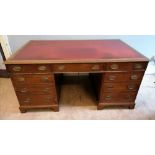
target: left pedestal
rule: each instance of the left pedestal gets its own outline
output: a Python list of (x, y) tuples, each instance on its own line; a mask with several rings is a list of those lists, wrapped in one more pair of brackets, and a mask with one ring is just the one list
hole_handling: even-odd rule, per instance
[(51, 73), (48, 65), (8, 65), (7, 68), (10, 73), (12, 82), (18, 99), (20, 105), (19, 110), (20, 108), (21, 113), (25, 113), (27, 110), (32, 109), (44, 109), (42, 108), (50, 109), (53, 111), (59, 111), (58, 99), (56, 91), (56, 86), (54, 74)]

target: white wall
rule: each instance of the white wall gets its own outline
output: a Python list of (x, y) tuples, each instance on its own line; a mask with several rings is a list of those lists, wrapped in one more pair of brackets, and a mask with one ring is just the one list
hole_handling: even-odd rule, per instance
[(138, 35), (140, 36), (132, 35), (118, 35), (114, 36), (114, 35), (109, 36), (103, 35), (8, 35), (8, 38), (11, 49), (13, 52), (17, 50), (26, 43), (30, 40), (71, 40), (84, 39), (82, 40), (89, 39), (120, 39), (122, 40), (140, 52), (149, 58), (151, 58), (154, 54), (155, 56), (155, 34), (154, 36), (152, 35), (149, 36), (145, 35)]
[(5, 65), (3, 64), (3, 60), (1, 54), (0, 55), (0, 69), (5, 69)]

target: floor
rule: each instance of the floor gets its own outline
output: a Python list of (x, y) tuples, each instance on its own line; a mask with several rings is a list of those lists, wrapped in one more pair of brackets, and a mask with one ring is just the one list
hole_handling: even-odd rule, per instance
[[(145, 75), (136, 100), (136, 106), (134, 110), (124, 109), (107, 109), (99, 111), (96, 110), (96, 103), (95, 98), (91, 89), (88, 82), (84, 79), (74, 79), (71, 83), (69, 79), (68, 82), (64, 83), (62, 87), (60, 103), (60, 112), (53, 112), (49, 110), (30, 111), (26, 113), (21, 114), (18, 108), (18, 102), (15, 94), (13, 88), (11, 81), (8, 79), (0, 78), (0, 119), (5, 120), (34, 120), (32, 119), (39, 120), (95, 120), (133, 120), (150, 120), (155, 119), (155, 74), (152, 74), (152, 70), (153, 72), (155, 68), (150, 66)], [(82, 83), (79, 86), (76, 82)]]

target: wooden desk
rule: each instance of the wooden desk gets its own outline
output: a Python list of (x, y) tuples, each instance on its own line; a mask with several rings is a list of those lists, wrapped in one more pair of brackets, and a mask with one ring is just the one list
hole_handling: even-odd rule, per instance
[(20, 107), (21, 112), (26, 112), (26, 110), (34, 108), (50, 108), (55, 111), (59, 111), (59, 89), (57, 81), (61, 81), (59, 77), (62, 73), (81, 72), (85, 72), (89, 73), (91, 79), (98, 98), (98, 103), (97, 108), (102, 109), (107, 106), (121, 106), (125, 107), (134, 108), (136, 96), (148, 63), (148, 59), (138, 52), (121, 41), (119, 40), (83, 40), (77, 41), (31, 41), (22, 48), (12, 56), (5, 62), (7, 69), (10, 74), (11, 78), (17, 97), (19, 101)]

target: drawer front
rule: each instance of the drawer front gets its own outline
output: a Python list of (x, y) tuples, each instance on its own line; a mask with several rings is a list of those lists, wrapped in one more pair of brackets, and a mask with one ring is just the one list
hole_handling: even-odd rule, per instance
[(134, 62), (136, 63), (132, 63), (132, 70), (146, 70), (148, 63), (146, 62)]
[(131, 102), (135, 101), (137, 93), (131, 92), (129, 93), (104, 93), (102, 97), (101, 102), (110, 102), (108, 103), (112, 102), (114, 103), (121, 102)]
[(117, 63), (108, 63), (107, 66), (107, 70), (114, 71), (126, 71), (131, 70), (131, 63), (119, 63), (115, 62)]
[(142, 62), (135, 62), (131, 63), (133, 62), (125, 63), (126, 62), (119, 63), (115, 62), (117, 63), (108, 63), (107, 66), (107, 70), (112, 71), (125, 71), (140, 70), (146, 70), (147, 64), (148, 63)]
[(26, 94), (49, 94), (53, 95), (51, 94), (55, 95), (55, 91), (54, 86), (53, 84), (41, 84), (39, 85), (21, 85), (15, 86), (15, 90), (17, 93)]
[(129, 84), (125, 83), (104, 83), (103, 86), (102, 90), (103, 88), (103, 92), (107, 92), (118, 91), (137, 91), (139, 88), (140, 84), (134, 83), (127, 83)]
[(52, 65), (51, 66), (51, 70), (54, 72), (91, 72), (100, 71), (104, 71), (106, 68), (105, 64), (54, 64)]
[(57, 100), (56, 97), (54, 97), (50, 95), (28, 95), (30, 96), (26, 95), (20, 94), (17, 93), (17, 95), (20, 105), (25, 106), (29, 105), (29, 106), (33, 105), (31, 106), (44, 105), (55, 105), (57, 104)]
[(141, 81), (143, 77), (144, 73), (145, 72), (132, 72), (128, 73), (124, 72), (125, 73), (105, 73), (104, 76), (104, 82), (119, 82), (134, 81), (132, 82), (137, 81)]
[(47, 65), (43, 65), (45, 64), (41, 65), (7, 65), (7, 68), (9, 72), (14, 73), (49, 73), (50, 71), (50, 67)]
[(14, 74), (10, 76), (12, 77), (11, 78), (14, 85), (27, 84), (33, 84), (48, 83), (53, 83), (54, 81), (54, 77), (51, 75), (49, 74), (45, 75), (47, 74), (41, 75), (35, 75), (19, 74)]

